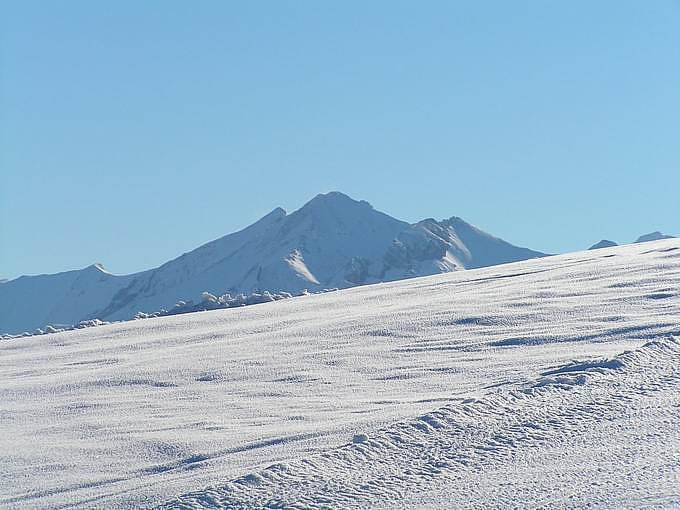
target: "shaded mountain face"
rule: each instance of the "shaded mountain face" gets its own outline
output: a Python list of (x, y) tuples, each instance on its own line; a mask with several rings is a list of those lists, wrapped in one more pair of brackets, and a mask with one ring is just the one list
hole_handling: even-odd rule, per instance
[(603, 239), (587, 249), (591, 250), (605, 248), (614, 247), (619, 245), (615, 242), (608, 240)]
[(479, 230), (456, 216), (447, 220), (437, 221), (433, 219), (427, 219), (410, 226), (398, 234), (384, 257), (384, 271), (381, 279), (394, 280), (412, 277), (429, 275), (458, 270), (477, 268), (545, 256), (546, 254), (513, 245)]
[[(668, 235), (664, 234), (658, 231), (656, 231), (651, 233), (643, 235), (637, 238), (633, 243), (641, 243), (645, 242), (662, 240), (667, 239), (672, 239), (676, 236)], [(588, 250), (618, 246), (618, 244), (612, 241), (608, 240), (602, 240), (597, 243), (591, 246)]]
[(636, 243), (661, 240), (666, 239), (671, 239), (675, 237), (673, 236), (664, 234), (658, 231), (656, 231), (651, 233), (640, 236), (635, 242)]
[(51, 275), (23, 276), (0, 285), (0, 332), (13, 334), (28, 331), (50, 324), (56, 325), (61, 324), (70, 325), (75, 324), (82, 320), (97, 317), (100, 311), (110, 303), (114, 296), (133, 281), (134, 276), (118, 276), (108, 273), (97, 263), (80, 270), (70, 271)]
[(338, 191), (318, 196), (290, 215), (279, 207), (247, 228), (208, 243), (157, 268), (133, 275), (117, 276), (105, 272), (98, 266), (59, 274), (20, 278), (0, 285), (0, 333), (16, 333), (41, 327), (48, 323), (74, 323), (85, 319), (119, 320), (131, 318), (139, 311), (150, 312), (172, 307), (179, 300), (199, 300), (202, 293), (247, 293), (259, 290), (297, 292), (304, 290), (317, 291), (327, 288), (342, 288), (499, 264), (543, 256), (540, 252), (517, 247), (483, 232), (457, 217), (441, 221), (427, 219), (411, 225), (377, 211), (365, 201), (356, 201)]

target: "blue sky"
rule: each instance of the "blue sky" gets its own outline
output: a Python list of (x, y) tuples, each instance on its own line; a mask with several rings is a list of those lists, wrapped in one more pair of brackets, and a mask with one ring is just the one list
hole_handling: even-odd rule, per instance
[(54, 272), (101, 262), (112, 272), (125, 273), (150, 268), (210, 240), (243, 227), (278, 206), (293, 210), (321, 191), (339, 190), (406, 221), (457, 216), (514, 243), (549, 252), (579, 250), (604, 237), (623, 243), (654, 229), (680, 235), (680, 1), (601, 1), (337, 2), (297, 1), (197, 2), (86, 2), (3, 2), (0, 22), (0, 276)]

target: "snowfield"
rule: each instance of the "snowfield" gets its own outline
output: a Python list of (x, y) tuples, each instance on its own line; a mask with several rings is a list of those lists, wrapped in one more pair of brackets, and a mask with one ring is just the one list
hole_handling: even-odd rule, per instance
[(5, 508), (360, 508), (517, 508), (664, 508), (680, 506), (680, 240), (672, 239), (557, 256), (291, 299), (249, 307), (142, 320), (42, 336), (0, 342), (0, 507)]

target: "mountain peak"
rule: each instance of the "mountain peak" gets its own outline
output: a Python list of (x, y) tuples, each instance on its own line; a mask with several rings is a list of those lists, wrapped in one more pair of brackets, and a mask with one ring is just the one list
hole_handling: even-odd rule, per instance
[(610, 240), (603, 239), (590, 247), (589, 250), (593, 250), (597, 249), (613, 247), (618, 246), (618, 244), (617, 243)]
[(478, 231), (474, 226), (464, 220), (461, 217), (455, 216), (450, 217), (450, 218), (442, 220), (442, 223), (444, 223), (455, 228), (473, 228)]
[(109, 275), (112, 274), (104, 268), (103, 264), (97, 262), (90, 265), (82, 270), (87, 272), (94, 273), (101, 273)]
[[(277, 207), (271, 211), (252, 224), (244, 230), (260, 229), (267, 228), (271, 225), (276, 223), (286, 217), (287, 217), (287, 212), (282, 207)], [(217, 240), (228, 238), (235, 234), (228, 234)], [(208, 243), (209, 246), (212, 243)]]
[(281, 207), (277, 207), (274, 209), (269, 213), (263, 217), (262, 216), (261, 220), (268, 219), (279, 219), (285, 217), (287, 214), (286, 210)]
[(665, 239), (671, 239), (675, 237), (673, 236), (664, 234), (658, 231), (650, 233), (640, 236), (634, 243), (640, 243), (644, 242), (660, 240)]
[(360, 201), (355, 200), (343, 193), (336, 191), (332, 191), (327, 193), (317, 195), (311, 200), (304, 205), (302, 209), (312, 208), (314, 209), (322, 207), (342, 208), (345, 207), (367, 207), (372, 209), (372, 206), (367, 202), (362, 200)]
[(330, 191), (326, 193), (320, 193), (316, 195), (315, 199), (329, 200), (342, 201), (342, 200), (356, 202), (356, 201), (347, 195), (341, 192), (337, 191)]

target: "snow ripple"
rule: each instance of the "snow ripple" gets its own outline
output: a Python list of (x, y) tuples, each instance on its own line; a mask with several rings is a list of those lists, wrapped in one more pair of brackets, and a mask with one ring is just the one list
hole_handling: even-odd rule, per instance
[[(629, 484), (643, 489), (648, 478), (677, 484), (680, 461), (677, 449), (680, 426), (680, 342), (673, 336), (652, 341), (633, 351), (627, 351), (613, 358), (582, 362), (576, 361), (544, 372), (540, 378), (528, 385), (504, 389), (480, 399), (468, 399), (445, 406), (412, 420), (396, 423), (358, 441), (315, 455), (284, 464), (278, 463), (256, 473), (251, 473), (224, 484), (181, 496), (158, 507), (164, 509), (241, 508), (332, 508), (369, 507), (378, 503), (400, 505), (413, 495), (445, 480), (458, 482), (457, 497), (448, 502), (454, 506), (473, 506), (485, 500), (473, 499), (481, 488), (459, 482), (473, 480), (480, 470), (512, 465), (528, 451), (562, 443), (578, 443), (585, 433), (603, 423), (615, 423), (620, 426), (635, 420), (638, 414), (654, 414), (676, 432), (673, 437), (651, 435), (645, 439), (671, 467), (666, 471), (640, 472)], [(494, 495), (498, 504), (510, 504), (513, 487), (507, 486), (503, 492)], [(662, 503), (680, 504), (680, 497)], [(560, 506), (542, 500), (541, 506)], [(666, 402), (663, 406), (649, 406), (660, 401)]]

